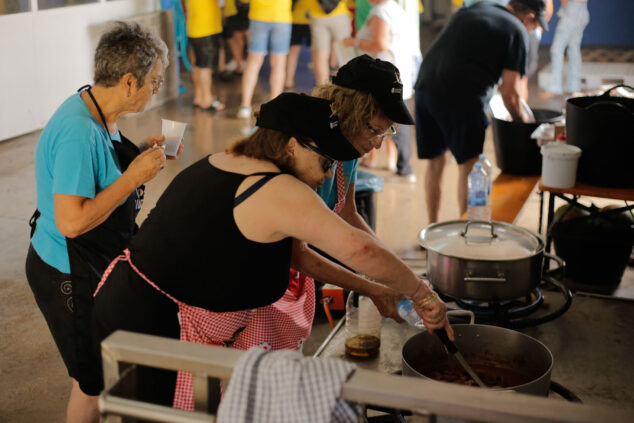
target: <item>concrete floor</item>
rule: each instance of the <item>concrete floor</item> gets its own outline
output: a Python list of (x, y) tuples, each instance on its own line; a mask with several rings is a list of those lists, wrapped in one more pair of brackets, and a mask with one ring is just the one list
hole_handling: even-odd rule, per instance
[[(24, 261), (29, 242), (27, 221), (34, 209), (36, 200), (33, 157), (40, 131), (0, 143), (0, 155), (3, 165), (0, 170), (0, 297), (3, 301), (0, 311), (0, 422), (12, 422), (63, 421), (66, 403), (71, 384), (48, 330), (30, 291), (24, 275)], [(228, 104), (225, 112), (212, 113), (191, 108), (191, 89), (179, 99), (140, 115), (123, 118), (119, 124), (123, 133), (133, 140), (142, 140), (146, 134), (160, 132), (162, 118), (189, 122), (185, 138), (185, 151), (178, 161), (172, 162), (147, 186), (146, 199), (138, 221), (143, 220), (169, 182), (178, 172), (204, 155), (221, 151), (232, 141), (249, 131), (253, 123), (233, 118), (239, 104), (239, 79), (229, 82), (215, 82), (215, 88), (221, 100)], [(404, 258), (423, 259), (425, 254), (417, 246), (417, 234), (427, 223), (422, 183), (426, 162), (413, 158), (412, 163), (418, 179), (416, 183), (386, 182), (383, 192), (378, 194), (377, 221), (377, 235), (391, 248)], [(442, 220), (459, 218), (455, 191), (457, 166), (453, 163), (445, 174), (441, 213)], [(538, 230), (539, 198), (535, 192), (526, 205), (517, 224), (532, 230)], [(329, 329), (323, 319), (317, 319), (313, 335), (305, 347), (305, 354), (311, 354), (325, 337)], [(310, 92), (314, 81), (304, 61), (298, 69), (297, 85), (300, 91)], [(617, 295), (634, 298), (634, 271), (629, 267)], [(254, 103), (266, 101), (267, 82), (264, 74), (256, 91)], [(559, 109), (563, 104), (561, 97), (546, 104), (531, 100), (531, 105)], [(489, 131), (483, 150), (490, 158), (494, 158), (493, 144)], [(381, 150), (379, 165), (385, 166), (385, 153)], [(382, 176), (389, 176), (387, 171), (380, 169), (372, 172)], [(602, 205), (615, 201), (597, 200)], [(537, 92), (533, 81), (532, 92)], [(494, 165), (495, 174), (500, 172)]]

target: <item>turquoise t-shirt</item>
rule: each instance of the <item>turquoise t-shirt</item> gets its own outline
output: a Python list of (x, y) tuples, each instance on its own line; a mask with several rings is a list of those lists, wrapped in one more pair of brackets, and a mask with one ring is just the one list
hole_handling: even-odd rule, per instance
[[(37, 221), (37, 227), (31, 242), (35, 250), (44, 262), (64, 273), (71, 273), (65, 237), (60, 233), (55, 223), (54, 210), (54, 194), (75, 195), (91, 199), (121, 176), (119, 164), (112, 144), (106, 130), (94, 119), (78, 92), (70, 97), (58, 108), (45, 127), (39, 139), (35, 154), (35, 172), (37, 188), (37, 207), (41, 214)], [(118, 130), (111, 138), (121, 143), (121, 136)]]
[[(336, 179), (334, 175), (336, 175), (336, 169), (337, 163), (333, 168), (333, 178), (326, 178), (323, 184), (318, 188), (317, 193), (324, 201), (330, 209), (333, 209), (337, 201), (337, 194)], [(356, 182), (357, 177), (358, 159), (343, 162), (345, 189), (346, 195), (350, 185)]]

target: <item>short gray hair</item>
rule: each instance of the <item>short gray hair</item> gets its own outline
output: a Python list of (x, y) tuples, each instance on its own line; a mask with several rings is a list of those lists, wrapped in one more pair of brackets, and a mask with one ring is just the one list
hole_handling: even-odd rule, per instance
[(132, 73), (136, 79), (139, 87), (144, 85), (146, 75), (150, 72), (157, 60), (161, 60), (164, 68), (169, 65), (167, 44), (156, 35), (135, 22), (126, 22), (116, 21), (101, 37), (95, 52), (94, 75), (94, 83), (108, 87), (115, 86), (126, 73)]

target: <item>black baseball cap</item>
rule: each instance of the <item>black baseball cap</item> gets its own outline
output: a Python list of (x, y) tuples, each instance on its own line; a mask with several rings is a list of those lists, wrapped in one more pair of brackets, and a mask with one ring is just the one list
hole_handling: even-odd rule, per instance
[(518, 2), (523, 4), (528, 7), (534, 11), (539, 22), (543, 29), (547, 31), (549, 29), (548, 24), (546, 20), (546, 0), (517, 0)]
[(414, 121), (403, 99), (403, 87), (398, 68), (386, 61), (374, 59), (367, 55), (362, 55), (351, 60), (340, 68), (337, 73), (332, 79), (332, 83), (339, 86), (372, 94), (376, 99), (384, 114), (393, 121), (403, 124), (413, 125)]
[(339, 119), (332, 103), (328, 100), (297, 93), (282, 93), (274, 99), (262, 105), (256, 123), (257, 127), (272, 129), (297, 137), (308, 138), (316, 142), (318, 148), (330, 158), (336, 160), (347, 161), (360, 157), (360, 152), (341, 134)]

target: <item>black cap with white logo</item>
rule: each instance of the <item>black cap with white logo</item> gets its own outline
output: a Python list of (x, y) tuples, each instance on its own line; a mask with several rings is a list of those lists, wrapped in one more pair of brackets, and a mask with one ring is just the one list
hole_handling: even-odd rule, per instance
[(274, 99), (262, 105), (256, 123), (258, 127), (273, 129), (297, 137), (309, 138), (315, 142), (321, 151), (334, 160), (348, 161), (360, 157), (360, 154), (341, 132), (339, 118), (331, 102), (327, 100), (302, 94), (292, 93), (283, 93)]
[(362, 55), (351, 60), (343, 66), (339, 70), (332, 80), (333, 84), (343, 87), (369, 93), (375, 97), (381, 109), (386, 116), (397, 123), (412, 125), (414, 121), (403, 99), (403, 87), (398, 68), (386, 61), (374, 59), (367, 55)]

